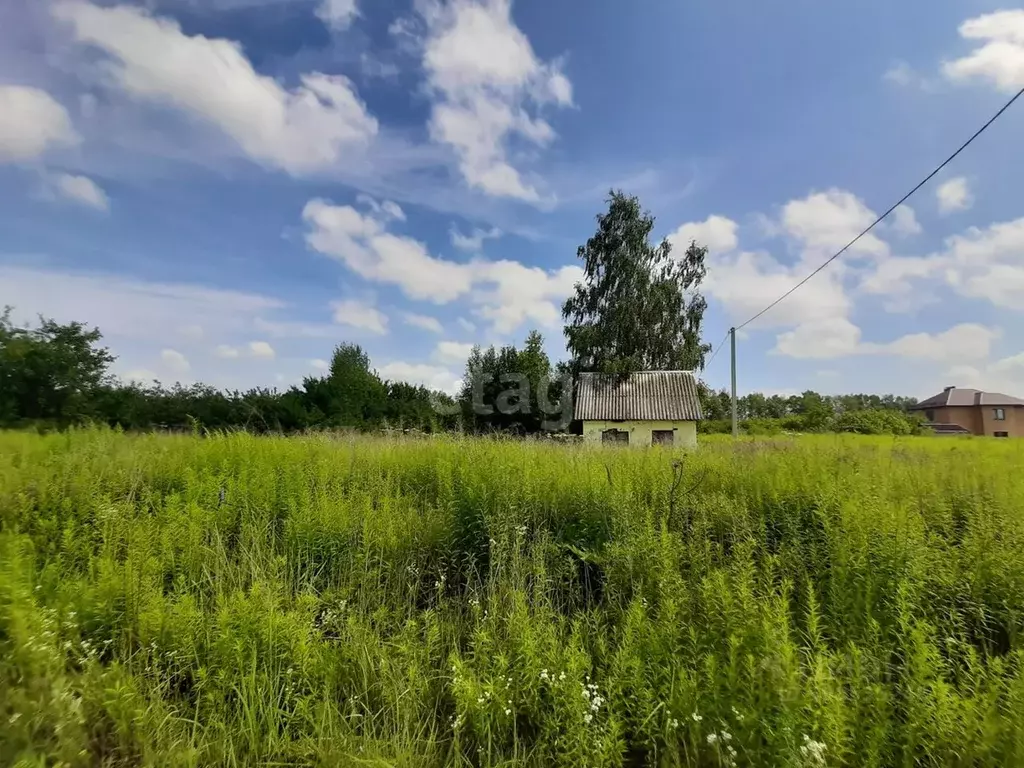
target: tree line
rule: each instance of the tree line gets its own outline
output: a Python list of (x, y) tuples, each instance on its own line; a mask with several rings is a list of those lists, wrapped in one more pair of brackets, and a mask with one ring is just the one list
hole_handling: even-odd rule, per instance
[(346, 343), (337, 345), (325, 375), (304, 377), (302, 384), (282, 391), (272, 388), (224, 391), (202, 384), (165, 386), (158, 383), (123, 382), (109, 372), (115, 357), (101, 345), (102, 333), (79, 322), (63, 324), (44, 318), (35, 328), (14, 325), (9, 308), (0, 317), (0, 426), (54, 426), (59, 428), (84, 423), (103, 423), (132, 430), (205, 428), (210, 429), (242, 428), (256, 432), (335, 428), (377, 429), (387, 427), (428, 431), (455, 427), (455, 421), (438, 407), (453, 403), (449, 396), (407, 383), (384, 380), (371, 369), (368, 356), (359, 346)]
[[(340, 343), (334, 350), (328, 371), (282, 391), (271, 388), (224, 391), (202, 384), (170, 386), (121, 382), (109, 373), (114, 356), (100, 344), (102, 333), (79, 322), (63, 324), (43, 318), (37, 327), (15, 326), (9, 309), (0, 316), (0, 427), (39, 424), (62, 426), (94, 421), (128, 429), (242, 428), (258, 432), (340, 428), (371, 429), (462, 430), (477, 433), (498, 432), (525, 435), (570, 427), (573, 383), (581, 372), (599, 372), (625, 378), (637, 370), (702, 370), (710, 346), (702, 341), (702, 323), (707, 304), (699, 290), (706, 273), (707, 248), (693, 241), (678, 255), (667, 240), (651, 243), (655, 220), (634, 197), (611, 191), (607, 211), (597, 216), (597, 232), (576, 250), (585, 274), (562, 306), (568, 360), (552, 365), (539, 332), (530, 331), (522, 346), (474, 347), (467, 361), (460, 391), (455, 396), (402, 382), (384, 380), (373, 370), (366, 352), (356, 344)], [(753, 393), (739, 399), (738, 411), (747, 431), (823, 431), (831, 429), (897, 433), (916, 430), (918, 424), (906, 413), (910, 398), (868, 395), (823, 396), (811, 391), (788, 398)], [(705, 431), (728, 431), (730, 411), (729, 396), (700, 386)]]

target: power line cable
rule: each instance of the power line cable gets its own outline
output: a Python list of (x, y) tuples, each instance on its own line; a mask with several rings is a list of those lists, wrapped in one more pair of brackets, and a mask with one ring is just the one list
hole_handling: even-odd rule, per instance
[(723, 346), (731, 331), (727, 331), (721, 342), (717, 346), (713, 348), (713, 353), (710, 359), (703, 366), (704, 370), (707, 370)]
[(990, 119), (950, 156), (940, 165), (905, 195), (839, 251), (833, 255), (785, 293), (752, 317), (740, 325), (736, 326), (736, 330), (742, 329), (769, 311), (783, 301), (849, 249), (924, 186), (956, 158), (985, 131), (1024, 94), (1023, 87)]

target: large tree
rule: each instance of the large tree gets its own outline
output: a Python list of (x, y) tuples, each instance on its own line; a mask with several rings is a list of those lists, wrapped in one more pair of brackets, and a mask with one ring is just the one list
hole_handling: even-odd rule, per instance
[(498, 348), (491, 346), (485, 350), (478, 346), (473, 348), (467, 360), (460, 399), (468, 427), (476, 431), (505, 431), (526, 434), (539, 432), (552, 415), (547, 409), (559, 405), (559, 389), (550, 386), (552, 371), (550, 360), (543, 347), (543, 336), (534, 329), (527, 336), (522, 350), (511, 344)]
[(571, 373), (593, 371), (623, 375), (640, 370), (702, 370), (710, 345), (701, 343), (701, 328), (706, 302), (698, 290), (705, 275), (706, 248), (692, 241), (685, 252), (676, 255), (667, 239), (654, 246), (649, 241), (655, 219), (642, 209), (637, 198), (612, 190), (607, 213), (597, 216), (598, 232), (577, 250), (586, 274), (562, 308), (568, 349), (571, 356)]
[(0, 424), (12, 424), (22, 421), (42, 421), (67, 424), (93, 417), (96, 392), (107, 379), (107, 371), (114, 358), (105, 348), (98, 346), (102, 336), (98, 329), (89, 329), (83, 323), (74, 322), (62, 325), (50, 319), (41, 319), (38, 328), (17, 327), (11, 320), (11, 308), (6, 308), (0, 314)]

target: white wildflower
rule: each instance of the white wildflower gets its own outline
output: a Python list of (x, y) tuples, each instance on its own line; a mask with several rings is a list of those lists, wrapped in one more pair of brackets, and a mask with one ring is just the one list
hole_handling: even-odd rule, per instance
[(709, 745), (714, 745), (718, 739), (718, 735), (713, 732), (707, 735), (706, 740)]
[(694, 711), (691, 716), (692, 720), (697, 723), (701, 722), (703, 718), (701, 715), (699, 715), (697, 711)]

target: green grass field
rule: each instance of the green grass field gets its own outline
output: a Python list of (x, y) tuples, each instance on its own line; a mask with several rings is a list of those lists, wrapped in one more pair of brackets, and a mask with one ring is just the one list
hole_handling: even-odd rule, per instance
[(739, 443), (710, 438), (675, 471), (673, 453), (445, 438), (422, 440), (152, 436), (83, 431), (64, 435), (0, 434), (0, 763), (7, 765), (286, 766), (797, 766), (1024, 765), (1024, 455), (1021, 442), (831, 436)]

